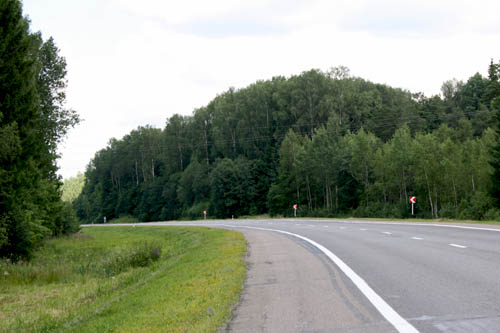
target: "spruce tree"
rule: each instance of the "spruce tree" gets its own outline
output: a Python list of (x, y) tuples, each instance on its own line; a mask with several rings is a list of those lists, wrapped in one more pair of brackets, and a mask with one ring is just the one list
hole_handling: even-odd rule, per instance
[(60, 198), (60, 182), (56, 173), (57, 145), (68, 129), (78, 123), (78, 118), (75, 113), (64, 109), (65, 65), (64, 59), (58, 56), (56, 48), (51, 38), (44, 44), (40, 33), (31, 33), (29, 29), (29, 21), (23, 17), (21, 1), (17, 0), (0, 0), (0, 257), (29, 257), (36, 245), (47, 236), (68, 232), (73, 229), (68, 223), (68, 207), (63, 204)]
[(492, 102), (496, 97), (500, 96), (500, 89), (499, 74), (500, 68), (498, 64), (494, 64), (493, 60), (491, 60), (488, 70), (488, 79), (484, 93), (483, 97), (483, 102), (491, 111), (493, 107)]

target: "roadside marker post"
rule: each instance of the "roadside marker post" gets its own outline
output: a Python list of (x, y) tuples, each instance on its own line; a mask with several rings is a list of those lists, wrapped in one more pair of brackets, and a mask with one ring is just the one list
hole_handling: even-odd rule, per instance
[(416, 196), (410, 196), (409, 201), (411, 203), (412, 207), (412, 215), (414, 215), (414, 204), (416, 204)]
[(205, 221), (207, 216), (207, 211), (205, 210), (203, 211), (204, 217)]
[(296, 204), (293, 205), (294, 213), (294, 217), (296, 217), (297, 209), (298, 209), (298, 205)]

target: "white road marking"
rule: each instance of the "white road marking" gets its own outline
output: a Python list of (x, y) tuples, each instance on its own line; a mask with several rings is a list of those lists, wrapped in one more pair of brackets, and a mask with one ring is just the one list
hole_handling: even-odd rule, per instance
[(453, 247), (460, 248), (464, 249), (468, 247), (466, 246), (461, 245), (450, 243), (452, 244), (448, 244)]
[(417, 237), (412, 237), (413, 240), (425, 240), (423, 238)]
[(364, 228), (360, 229), (360, 231), (367, 231), (369, 229), (362, 229)]
[(382, 232), (383, 234), (392, 235), (392, 233), (390, 232)]
[(330, 226), (325, 226), (323, 227), (328, 228)]
[(392, 324), (399, 332), (406, 333), (418, 333), (418, 330), (402, 317), (387, 303), (356, 273), (352, 269), (333, 253), (325, 247), (314, 241), (300, 235), (280, 230), (245, 226), (225, 225), (226, 227), (239, 228), (244, 228), (268, 231), (272, 231), (296, 237), (310, 243), (321, 251), (335, 263), (343, 272), (358, 288), (367, 298), (388, 322)]
[(301, 226), (301, 224), (294, 224), (297, 226)]

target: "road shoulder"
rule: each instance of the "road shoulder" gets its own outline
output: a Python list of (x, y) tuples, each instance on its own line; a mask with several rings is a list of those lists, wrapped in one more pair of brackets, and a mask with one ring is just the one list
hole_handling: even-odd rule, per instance
[(336, 330), (342, 332), (389, 332), (394, 330), (348, 280), (331, 261), (313, 247), (295, 239), (272, 232), (240, 229), (248, 241), (249, 246), (246, 258), (248, 268), (246, 281), (240, 301), (234, 311), (232, 320), (226, 325), (225, 332), (316, 332)]

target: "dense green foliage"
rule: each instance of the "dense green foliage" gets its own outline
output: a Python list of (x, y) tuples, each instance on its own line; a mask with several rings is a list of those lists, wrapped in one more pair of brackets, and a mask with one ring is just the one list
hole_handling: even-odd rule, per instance
[(71, 177), (67, 179), (65, 179), (61, 188), (62, 192), (61, 199), (67, 202), (72, 202), (79, 196), (82, 191), (85, 181), (85, 177), (83, 173), (79, 172), (75, 177)]
[(267, 213), (291, 216), (293, 203), (299, 204), (299, 214), (306, 216), (334, 216), (345, 215), (391, 217), (407, 217), (410, 213), (408, 196), (418, 196), (417, 213), (419, 217), (495, 218), (498, 214), (490, 189), (492, 169), (489, 163), (495, 140), (494, 131), (490, 128), (500, 92), (498, 88), (498, 66), (492, 62), (488, 79), (477, 73), (466, 82), (448, 81), (442, 85), (442, 96), (427, 97), (350, 76), (347, 68), (335, 68), (326, 73), (316, 70), (311, 70), (289, 78), (276, 77), (268, 81), (261, 81), (239, 90), (231, 89), (219, 95), (206, 106), (194, 111), (192, 116), (175, 115), (168, 120), (164, 129), (140, 127), (120, 140), (112, 139), (107, 148), (98, 152), (88, 166), (85, 174), (86, 182), (82, 193), (75, 203), (78, 214), (85, 221), (97, 221), (131, 215), (145, 221), (185, 218), (202, 218), (204, 209), (217, 218)]
[(238, 301), (245, 276), (245, 263), (242, 259), (246, 249), (244, 237), (238, 232), (218, 229), (183, 227), (100, 227), (96, 228), (85, 228), (83, 232), (47, 241), (36, 251), (31, 261), (14, 263), (0, 260), (0, 332), (166, 332), (185, 332), (214, 332), (231, 315), (231, 308)]
[(17, 0), (0, 0), (0, 173), (0, 256), (21, 257), (29, 256), (34, 247), (48, 236), (64, 234), (75, 230), (77, 222), (70, 204), (63, 203), (60, 199), (60, 182), (56, 173), (57, 145), (65, 135), (68, 129), (78, 123), (79, 119), (75, 112), (64, 108), (66, 80), (66, 61), (58, 55), (58, 50), (52, 39), (43, 42), (40, 33), (30, 33), (28, 20), (23, 18), (21, 2)]

